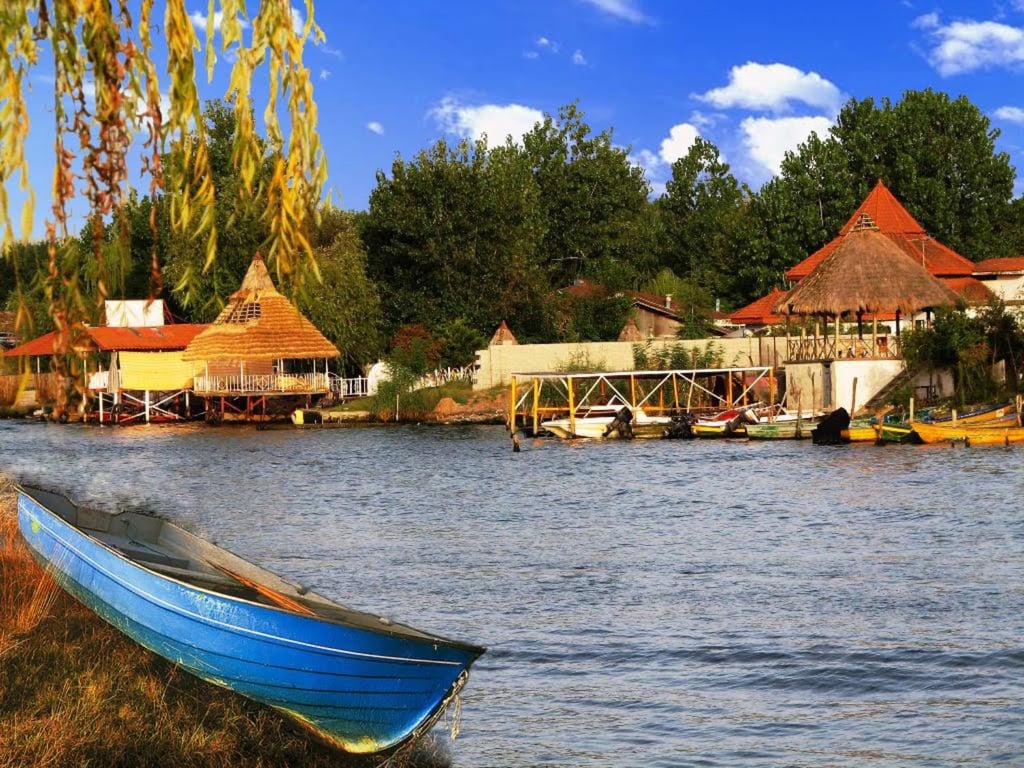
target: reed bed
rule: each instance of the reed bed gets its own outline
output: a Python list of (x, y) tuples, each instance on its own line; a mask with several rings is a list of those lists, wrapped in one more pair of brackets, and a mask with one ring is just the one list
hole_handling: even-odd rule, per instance
[[(296, 724), (271, 709), (199, 680), (133, 642), (71, 597), (32, 558), (17, 530), (16, 497), (12, 483), (0, 477), (0, 746), (0, 768), (85, 766), (195, 768), (298, 766), (380, 766), (382, 758), (351, 757), (321, 744)], [(444, 745), (426, 739), (413, 751), (404, 751), (385, 763), (390, 766), (438, 766), (450, 763)]]

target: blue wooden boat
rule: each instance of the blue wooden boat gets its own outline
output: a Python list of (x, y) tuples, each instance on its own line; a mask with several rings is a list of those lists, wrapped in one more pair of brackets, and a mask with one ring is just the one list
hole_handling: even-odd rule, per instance
[(289, 714), (334, 746), (352, 753), (388, 752), (426, 733), (465, 686), (470, 666), (485, 649), (434, 635), (378, 616), (348, 608), (273, 574), (158, 517), (132, 511), (108, 513), (77, 505), (62, 495), (33, 487), (20, 487), (18, 506), (19, 527), (33, 554), (67, 591), (137, 642), (205, 680), (227, 688)]

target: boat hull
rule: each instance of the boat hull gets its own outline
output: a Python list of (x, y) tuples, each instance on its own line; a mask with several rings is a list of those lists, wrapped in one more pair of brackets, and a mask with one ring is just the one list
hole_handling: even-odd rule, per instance
[(933, 444), (962, 442), (968, 445), (1005, 445), (1024, 443), (1024, 427), (1017, 426), (1015, 421), (1011, 423), (1001, 421), (989, 426), (982, 424), (954, 425), (946, 423), (934, 423), (912, 422), (912, 429), (924, 443)]
[[(591, 439), (615, 439), (623, 436), (615, 429), (609, 430), (615, 417), (588, 418), (582, 417), (573, 420), (572, 425), (568, 418), (557, 419), (542, 422), (540, 426), (551, 434), (564, 439), (582, 438)], [(650, 439), (663, 438), (673, 423), (670, 417), (650, 417), (636, 418), (629, 424), (630, 435), (635, 438)]]
[(790, 421), (781, 421), (772, 423), (745, 424), (746, 436), (751, 439), (797, 439), (810, 438), (814, 423)]
[(149, 570), (96, 540), (22, 491), (18, 506), (19, 527), (33, 555), (68, 592), (138, 643), (201, 678), (287, 713), (331, 744), (352, 754), (388, 751), (425, 732), (466, 682), (469, 666), (484, 649), (378, 632), (221, 594)]

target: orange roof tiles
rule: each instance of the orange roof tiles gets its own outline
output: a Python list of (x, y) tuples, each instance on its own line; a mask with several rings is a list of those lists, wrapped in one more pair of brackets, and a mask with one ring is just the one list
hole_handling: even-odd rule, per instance
[[(207, 325), (177, 324), (162, 326), (133, 328), (101, 326), (84, 328), (90, 343), (86, 347), (92, 346), (101, 351), (166, 351), (183, 350), (194, 337), (207, 327)], [(50, 332), (7, 351), (4, 356), (15, 357), (53, 355), (56, 332)], [(76, 348), (83, 345), (75, 344)]]
[(191, 340), (208, 326), (195, 324), (178, 324), (172, 325), (145, 327), (90, 327), (87, 331), (99, 349), (105, 351), (169, 351), (185, 349)]
[(784, 318), (772, 312), (773, 308), (779, 303), (786, 292), (780, 289), (773, 289), (770, 293), (739, 309), (731, 314), (730, 319), (735, 325), (770, 325), (784, 322)]
[(937, 277), (968, 277), (975, 271), (975, 264), (929, 236), (920, 224), (904, 207), (880, 180), (839, 232), (838, 236), (789, 270), (785, 275), (788, 280), (797, 281), (805, 277), (832, 252), (857, 223), (865, 213), (881, 232), (889, 237), (906, 253), (923, 265), (930, 274)]
[(968, 303), (978, 305), (985, 304), (996, 298), (994, 293), (982, 282), (973, 277), (960, 277), (956, 278), (946, 278), (941, 280)]
[(994, 258), (975, 263), (974, 274), (1013, 273), (1024, 272), (1024, 256), (1010, 257)]

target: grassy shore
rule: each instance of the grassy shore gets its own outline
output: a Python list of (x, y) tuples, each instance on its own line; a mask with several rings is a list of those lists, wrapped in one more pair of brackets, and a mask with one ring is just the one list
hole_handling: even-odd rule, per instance
[[(197, 768), (296, 766), (378, 766), (382, 761), (348, 756), (320, 744), (300, 727), (273, 710), (201, 681), (134, 643), (68, 595), (34, 562), (16, 528), (16, 497), (12, 484), (0, 477), (0, 768), (83, 766)], [(438, 765), (448, 762), (436, 744), (424, 743), (412, 754), (399, 755), (390, 764)]]

